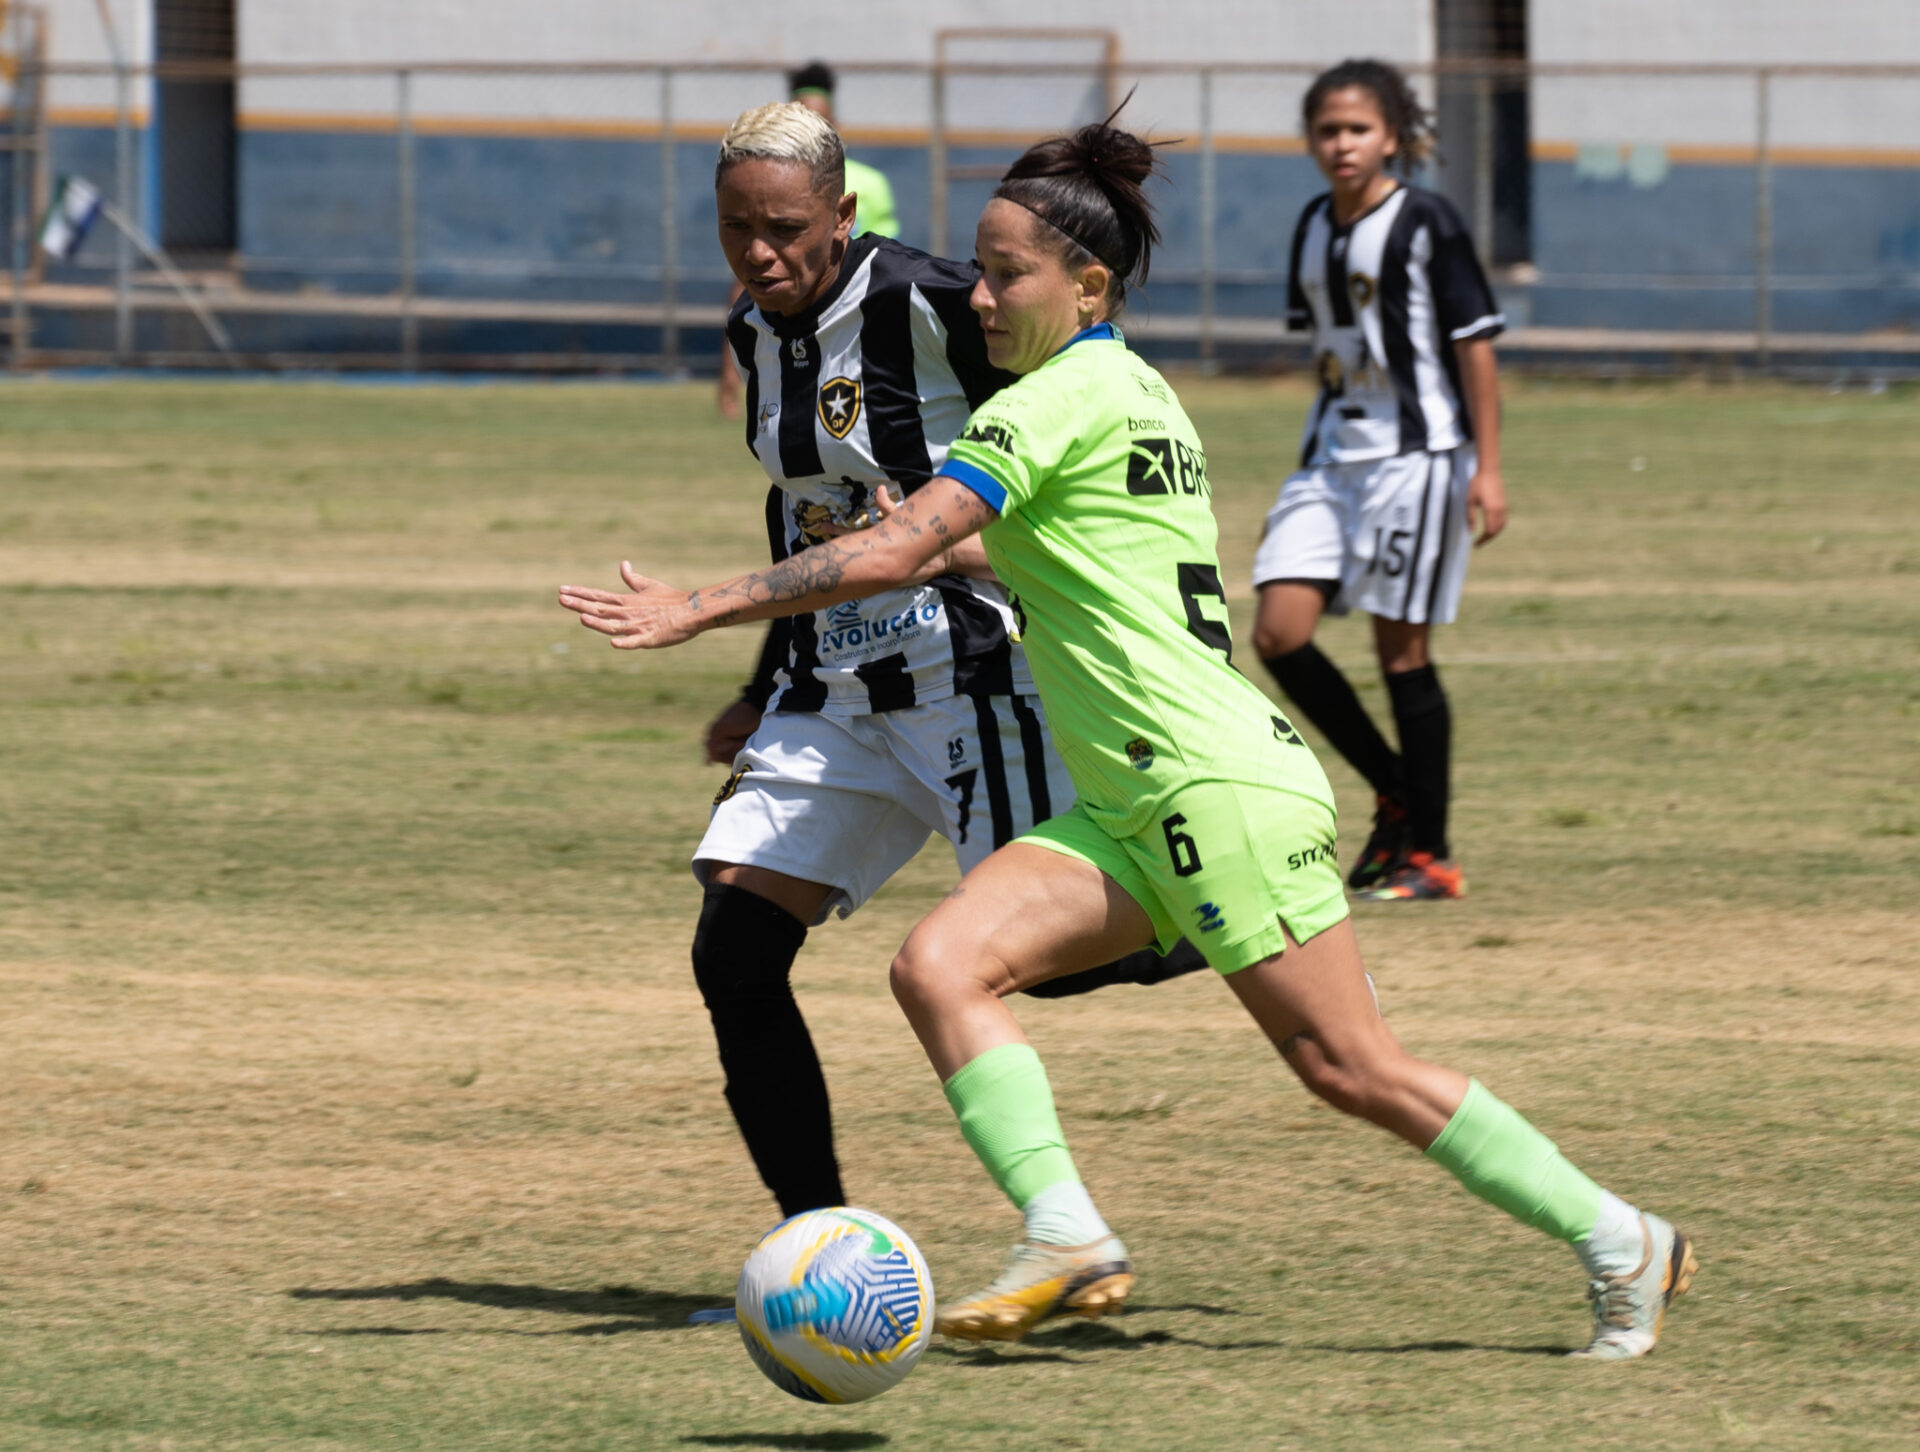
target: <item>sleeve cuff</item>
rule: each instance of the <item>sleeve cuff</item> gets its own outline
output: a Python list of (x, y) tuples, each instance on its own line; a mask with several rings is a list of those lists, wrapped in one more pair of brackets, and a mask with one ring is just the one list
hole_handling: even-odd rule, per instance
[(1449, 340), (1455, 342), (1468, 341), (1493, 337), (1504, 331), (1506, 326), (1503, 314), (1497, 313), (1483, 316), (1449, 333)]
[(1008, 491), (1005, 486), (984, 470), (973, 464), (949, 457), (941, 466), (938, 472), (951, 478), (977, 494), (998, 513), (1004, 513)]

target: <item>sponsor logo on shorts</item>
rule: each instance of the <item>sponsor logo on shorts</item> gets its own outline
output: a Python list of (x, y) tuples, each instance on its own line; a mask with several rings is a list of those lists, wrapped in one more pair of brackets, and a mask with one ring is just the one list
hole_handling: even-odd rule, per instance
[(1224, 913), (1215, 903), (1208, 901), (1198, 906), (1195, 911), (1199, 919), (1198, 930), (1202, 933), (1210, 933), (1225, 927)]
[(1303, 740), (1284, 716), (1276, 714), (1270, 717), (1275, 739), (1285, 744), (1305, 746)]
[(1303, 850), (1289, 853), (1286, 859), (1288, 870), (1296, 871), (1319, 862), (1330, 862), (1334, 860), (1336, 844), (1332, 841), (1322, 842)]
[(1145, 771), (1154, 764), (1155, 754), (1152, 744), (1144, 738), (1135, 738), (1126, 744), (1125, 749), (1129, 762), (1136, 770)]

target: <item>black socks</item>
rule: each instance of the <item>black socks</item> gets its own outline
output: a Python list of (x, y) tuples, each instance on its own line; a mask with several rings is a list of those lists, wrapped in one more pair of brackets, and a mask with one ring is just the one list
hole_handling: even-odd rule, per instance
[(1411, 850), (1445, 858), (1450, 856), (1447, 834), (1450, 781), (1451, 713), (1449, 703), (1434, 666), (1430, 664), (1417, 670), (1385, 676), (1402, 747)]
[(1379, 795), (1399, 799), (1405, 791), (1401, 758), (1388, 745), (1342, 672), (1311, 641), (1289, 653), (1266, 659), (1264, 663), (1289, 699)]
[(845, 1202), (833, 1142), (830, 1105), (820, 1063), (790, 985), (790, 969), (808, 930), (787, 910), (741, 887), (708, 885), (693, 945), (694, 975), (712, 1019), (726, 1081), (725, 1095), (760, 1175), (777, 1200), (784, 1216)]

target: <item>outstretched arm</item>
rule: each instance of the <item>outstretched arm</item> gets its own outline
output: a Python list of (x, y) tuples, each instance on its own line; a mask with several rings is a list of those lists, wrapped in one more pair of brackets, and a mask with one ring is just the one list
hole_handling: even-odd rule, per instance
[(639, 574), (625, 561), (620, 572), (633, 593), (612, 592), (577, 586), (562, 586), (559, 604), (579, 614), (582, 624), (610, 637), (615, 647), (654, 649), (681, 643), (710, 628), (812, 611), (903, 585), (928, 561), (978, 532), (995, 518), (995, 511), (978, 495), (954, 479), (939, 475), (873, 527), (816, 545), (765, 569), (687, 593)]

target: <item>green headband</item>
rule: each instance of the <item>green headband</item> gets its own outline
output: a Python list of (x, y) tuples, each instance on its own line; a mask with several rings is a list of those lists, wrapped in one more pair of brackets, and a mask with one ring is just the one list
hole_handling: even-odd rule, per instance
[(808, 96), (820, 96), (831, 100), (833, 92), (828, 88), (816, 86), (796, 87), (791, 93), (791, 99), (798, 100)]

